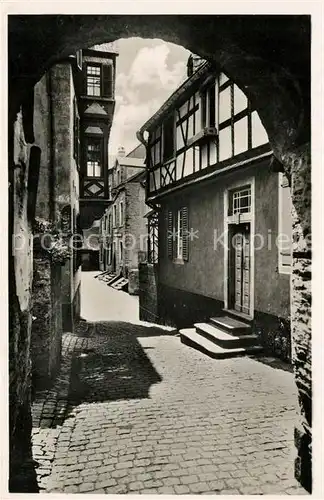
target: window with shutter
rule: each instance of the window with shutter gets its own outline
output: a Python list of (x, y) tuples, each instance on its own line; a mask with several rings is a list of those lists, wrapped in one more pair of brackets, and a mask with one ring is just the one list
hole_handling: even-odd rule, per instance
[(168, 210), (167, 215), (167, 248), (168, 258), (172, 259), (173, 257), (173, 253), (174, 239), (175, 241), (174, 235), (175, 231), (174, 230), (174, 221), (173, 212)]
[(74, 131), (73, 129), (74, 138), (73, 155), (75, 160), (77, 164), (77, 166), (79, 166), (80, 160), (80, 121), (78, 113), (77, 102), (76, 98), (74, 98), (73, 105), (73, 113)]
[(280, 173), (279, 176), (279, 212), (278, 216), (279, 220), (278, 237), (278, 253), (279, 259), (278, 268), (280, 273), (285, 274), (291, 274), (292, 256), (292, 213), (291, 215), (292, 206), (291, 195), (288, 181), (284, 174)]
[(176, 261), (188, 261), (189, 257), (189, 233), (188, 226), (189, 228), (188, 215), (188, 207), (182, 207), (174, 212), (170, 211), (166, 211), (167, 227), (167, 244), (168, 258), (173, 259)]
[(110, 65), (104, 65), (102, 68), (103, 75), (102, 82), (102, 95), (103, 97), (112, 98), (113, 96), (113, 68), (112, 64), (108, 64)]
[(186, 207), (182, 207), (181, 212), (182, 210), (182, 233), (183, 237), (182, 248), (182, 256), (183, 260), (188, 261), (189, 257), (189, 234), (188, 213), (188, 208)]

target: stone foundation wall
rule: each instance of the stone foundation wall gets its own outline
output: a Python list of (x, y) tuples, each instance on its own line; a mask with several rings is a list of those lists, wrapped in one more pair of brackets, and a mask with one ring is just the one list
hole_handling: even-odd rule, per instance
[(265, 353), (276, 357), (288, 363), (291, 363), (291, 336), (290, 319), (282, 318), (276, 316), (256, 311), (254, 313), (254, 320), (252, 325), (253, 331), (259, 338), (259, 342), (264, 348)]
[(162, 284), (160, 284), (159, 294), (160, 312), (160, 317), (165, 325), (177, 327), (178, 329), (190, 327), (196, 322), (201, 321), (205, 321), (212, 316), (214, 316), (220, 313), (223, 307), (223, 302), (197, 294), (181, 290)]
[(145, 263), (139, 263), (139, 310), (140, 320), (160, 324), (158, 294), (158, 278), (157, 265)]
[(62, 326), (61, 298), (60, 294), (61, 270), (59, 264), (53, 265), (48, 258), (34, 257), (34, 263), (33, 286), (33, 306), (32, 311), (33, 315), (32, 336), (32, 358), (33, 384), (37, 386), (42, 385), (48, 385), (57, 373), (60, 365), (61, 355)]
[(26, 142), (21, 110), (9, 128), (9, 235), (14, 237), (9, 239), (9, 384), (9, 441), (10, 445), (9, 484), (9, 492), (38, 492), (35, 470), (33, 466), (30, 435), (32, 426), (30, 406), (31, 402), (31, 357), (30, 352), (32, 319), (31, 312), (32, 264), (33, 247), (31, 225), (28, 215), (29, 192), (28, 188), (29, 168), (29, 147)]
[(311, 327), (311, 252), (312, 248), (311, 243), (311, 157), (310, 144), (306, 144), (298, 150), (292, 152), (284, 158), (285, 166), (291, 177), (291, 186), (293, 206), (293, 265), (291, 289), (291, 303), (292, 355), (295, 372), (295, 379), (298, 391), (298, 396), (301, 413), (300, 424), (295, 430), (295, 442), (298, 454), (295, 464), (295, 471), (296, 477), (305, 489), (312, 491), (312, 355), (311, 342), (312, 338)]
[(139, 291), (139, 273), (138, 269), (129, 269), (128, 272), (128, 281), (129, 279), (128, 288), (128, 293), (132, 295), (138, 295)]

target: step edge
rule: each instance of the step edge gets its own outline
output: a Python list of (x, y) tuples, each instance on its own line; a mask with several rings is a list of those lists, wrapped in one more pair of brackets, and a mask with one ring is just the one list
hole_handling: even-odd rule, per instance
[(195, 322), (194, 327), (202, 331), (206, 331), (207, 334), (213, 335), (213, 331), (209, 332), (206, 330), (204, 330), (205, 325), (206, 326), (216, 331), (214, 332), (218, 334), (224, 335), (224, 338), (220, 339), (226, 341), (226, 340), (230, 341), (250, 339), (253, 340), (253, 339), (258, 340), (258, 336), (257, 335), (252, 333), (239, 335), (239, 334), (235, 335), (233, 334), (223, 330), (209, 323), (205, 323), (200, 322), (202, 323), (196, 323)]
[[(241, 347), (228, 348), (220, 346), (207, 339), (198, 333), (197, 333), (195, 329), (191, 328), (192, 329), (183, 329), (179, 331), (180, 335), (180, 337), (183, 336), (188, 338), (194, 342), (195, 342), (195, 339), (190, 337), (190, 333), (191, 333), (198, 337), (197, 341), (198, 340), (201, 339), (207, 344), (207, 348), (209, 343), (214, 350), (216, 347), (216, 351), (225, 353), (228, 352), (246, 352), (249, 350), (258, 350), (262, 349), (262, 346), (258, 345), (253, 346)], [(187, 336), (186, 332), (190, 332), (189, 333)], [(213, 350), (210, 351), (213, 352)]]

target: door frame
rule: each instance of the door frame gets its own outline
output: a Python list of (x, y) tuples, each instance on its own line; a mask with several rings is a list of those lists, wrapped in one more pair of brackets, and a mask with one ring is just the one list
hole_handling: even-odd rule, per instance
[[(253, 319), (254, 315), (254, 290), (255, 268), (255, 253), (254, 249), (255, 229), (255, 177), (251, 177), (239, 180), (231, 183), (224, 191), (224, 308), (229, 309), (229, 295), (230, 289), (228, 280), (229, 278), (229, 260), (230, 256), (229, 239), (230, 227), (239, 223), (249, 223), (250, 227), (250, 250), (251, 254), (250, 265), (250, 307), (249, 318)], [(251, 191), (251, 211), (248, 213), (240, 215), (239, 222), (235, 216), (228, 216), (229, 200), (229, 193), (233, 190), (245, 187), (250, 185)]]

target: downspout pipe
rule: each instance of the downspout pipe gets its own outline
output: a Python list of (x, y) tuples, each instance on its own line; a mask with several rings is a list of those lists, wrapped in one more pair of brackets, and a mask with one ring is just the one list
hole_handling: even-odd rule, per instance
[(54, 133), (55, 127), (55, 119), (53, 109), (53, 78), (52, 69), (49, 69), (48, 74), (48, 83), (49, 105), (49, 111), (50, 121), (49, 125), (50, 129), (50, 165), (49, 188), (49, 198), (50, 216), (50, 220), (55, 223), (55, 137)]
[(146, 204), (151, 208), (156, 210), (156, 205), (151, 202), (147, 202), (148, 195), (149, 181), (149, 169), (147, 164), (149, 155), (148, 147), (148, 143), (149, 142), (144, 139), (144, 134), (145, 130), (141, 129), (140, 130), (136, 132), (136, 136), (140, 143), (141, 143), (145, 146), (146, 154), (146, 162), (145, 160), (146, 166), (146, 179), (145, 194)]

